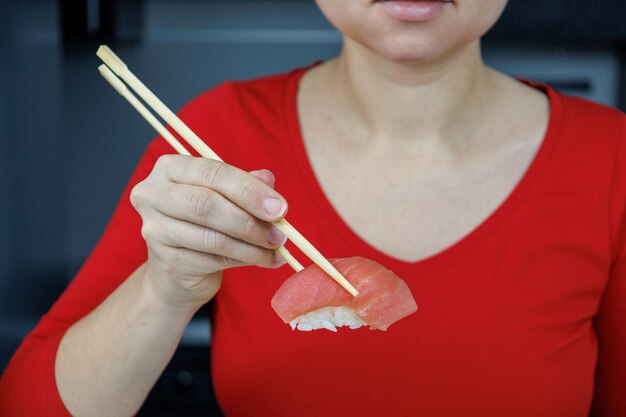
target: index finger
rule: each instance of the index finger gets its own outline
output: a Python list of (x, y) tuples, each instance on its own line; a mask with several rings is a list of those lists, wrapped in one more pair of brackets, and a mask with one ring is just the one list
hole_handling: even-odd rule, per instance
[(164, 166), (164, 171), (169, 179), (173, 182), (205, 187), (209, 188), (219, 193), (235, 204), (261, 220), (270, 221), (276, 221), (285, 216), (288, 206), (286, 200), (277, 192), (258, 178), (245, 171), (223, 162), (204, 158), (176, 155), (168, 155), (160, 158), (156, 163)]

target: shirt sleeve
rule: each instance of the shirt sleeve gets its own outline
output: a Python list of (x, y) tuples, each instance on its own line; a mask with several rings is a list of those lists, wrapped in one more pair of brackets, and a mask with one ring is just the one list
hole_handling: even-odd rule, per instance
[(58, 392), (55, 379), (55, 361), (57, 349), (63, 336), (69, 327), (91, 311), (119, 286), (147, 258), (147, 251), (140, 232), (141, 226), (141, 219), (132, 206), (129, 199), (131, 189), (148, 175), (158, 157), (156, 148), (159, 144), (157, 140), (151, 144), (140, 161), (131, 178), (104, 233), (93, 251), (73, 281), (47, 314), (43, 316), (35, 328), (23, 341), (9, 363), (0, 382), (0, 414), (6, 417), (29, 416), (65, 417), (70, 415), (63, 404)]
[(594, 399), (591, 417), (626, 417), (626, 258), (626, 115), (622, 120), (622, 132), (619, 144), (614, 168), (613, 195), (611, 209), (613, 244), (613, 261), (608, 280), (595, 323), (598, 340), (598, 360), (597, 364)]

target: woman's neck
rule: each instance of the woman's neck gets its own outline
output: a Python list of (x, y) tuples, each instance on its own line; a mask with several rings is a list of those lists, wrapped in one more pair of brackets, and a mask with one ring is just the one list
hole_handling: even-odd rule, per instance
[(435, 63), (425, 65), (398, 63), (381, 58), (357, 43), (347, 39), (339, 57), (329, 62), (326, 72), (341, 117), (349, 126), (360, 126), (363, 130), (358, 136), (380, 141), (403, 139), (408, 140), (425, 139), (438, 141), (442, 138), (455, 138), (457, 133), (469, 128), (468, 124), (475, 123), (482, 110), (485, 99), (482, 94), (490, 89), (483, 88), (491, 71), (483, 64), (478, 41)]

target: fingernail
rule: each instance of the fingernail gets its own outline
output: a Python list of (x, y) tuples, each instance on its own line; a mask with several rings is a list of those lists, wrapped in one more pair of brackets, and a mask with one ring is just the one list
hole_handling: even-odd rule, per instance
[(263, 202), (264, 210), (270, 215), (276, 217), (281, 217), (285, 212), (287, 208), (286, 204), (281, 200), (277, 198), (269, 197), (271, 198), (266, 198)]
[(274, 226), (272, 226), (269, 230), (267, 235), (267, 239), (271, 244), (281, 246), (286, 242), (287, 238), (279, 229)]
[(280, 265), (284, 265), (286, 262), (286, 260), (277, 252), (275, 252), (274, 256), (274, 260), (275, 264)]

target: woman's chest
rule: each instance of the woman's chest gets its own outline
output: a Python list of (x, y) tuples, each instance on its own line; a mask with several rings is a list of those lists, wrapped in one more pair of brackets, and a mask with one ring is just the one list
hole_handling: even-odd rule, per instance
[(394, 145), (389, 149), (381, 149), (381, 144), (363, 147), (334, 144), (332, 140), (321, 141), (309, 138), (307, 148), (310, 162), (323, 195), (343, 221), (360, 237), (379, 250), (396, 258), (411, 261), (423, 259), (453, 245), (487, 219), (511, 194), (526, 171), (541, 141), (496, 146), (488, 150), (449, 149), (441, 144), (426, 144), (407, 146)]

